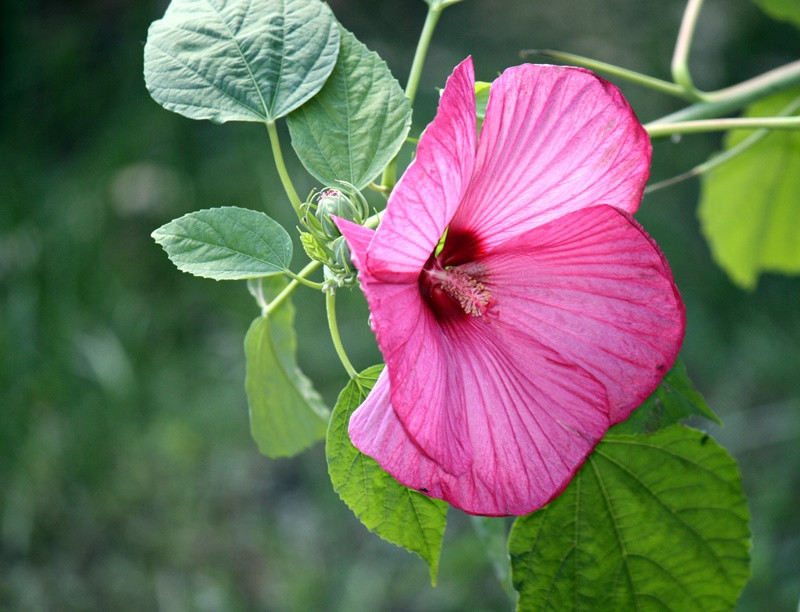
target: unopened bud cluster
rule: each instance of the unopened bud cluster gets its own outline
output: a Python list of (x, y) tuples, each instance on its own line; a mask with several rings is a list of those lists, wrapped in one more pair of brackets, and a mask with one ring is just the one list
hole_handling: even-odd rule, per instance
[(300, 235), (302, 245), (309, 257), (325, 265), (325, 290), (335, 290), (336, 287), (356, 285), (356, 271), (351, 262), (348, 245), (333, 221), (332, 215), (362, 225), (368, 217), (369, 209), (366, 200), (356, 188), (345, 182), (340, 188), (324, 190), (317, 194), (313, 194), (302, 207), (304, 212), (301, 222), (305, 230)]

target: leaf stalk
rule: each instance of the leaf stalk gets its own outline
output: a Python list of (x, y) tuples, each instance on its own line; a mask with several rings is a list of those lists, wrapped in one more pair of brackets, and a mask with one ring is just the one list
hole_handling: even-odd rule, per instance
[[(272, 299), (263, 311), (263, 316), (269, 316), (274, 310), (278, 308), (283, 301), (289, 297), (300, 284), (299, 280), (293, 279), (273, 300)], [(295, 276), (298, 278), (302, 278), (304, 279), (321, 265), (319, 261), (311, 261)]]
[(301, 202), (287, 171), (281, 149), (278, 133), (274, 121), (268, 121), (266, 124), (269, 135), (274, 161), (281, 181), (285, 191), (298, 217), (302, 218)]

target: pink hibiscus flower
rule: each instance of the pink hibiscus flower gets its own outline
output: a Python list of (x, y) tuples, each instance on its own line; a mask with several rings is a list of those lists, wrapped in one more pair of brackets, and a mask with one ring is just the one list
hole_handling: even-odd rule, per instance
[(618, 89), (584, 69), (542, 65), (524, 65), (508, 69), (493, 84), (483, 127), (477, 138), (473, 70), (470, 57), (454, 70), (443, 91), (436, 116), (421, 138), (415, 158), (393, 191), (377, 232), (342, 220), (336, 220), (350, 247), (371, 312), (371, 324), (387, 365), (367, 399), (353, 414), (348, 428), (353, 443), (401, 483), (476, 515), (525, 515), (545, 505), (564, 489), (609, 427), (625, 419), (655, 388), (675, 360), (686, 327), (684, 307), (662, 252), (631, 215), (638, 207), (649, 172), (650, 140)]

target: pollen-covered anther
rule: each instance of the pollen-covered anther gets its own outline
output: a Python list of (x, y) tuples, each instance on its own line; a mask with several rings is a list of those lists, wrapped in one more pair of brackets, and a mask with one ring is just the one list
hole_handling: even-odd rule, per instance
[(482, 317), (494, 302), (484, 283), (472, 276), (464, 270), (458, 267), (444, 270), (441, 287), (444, 292), (459, 303), (464, 312), (475, 317)]

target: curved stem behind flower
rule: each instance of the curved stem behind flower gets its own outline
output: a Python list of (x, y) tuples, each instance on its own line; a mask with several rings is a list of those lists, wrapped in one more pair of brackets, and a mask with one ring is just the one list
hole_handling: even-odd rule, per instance
[(684, 13), (674, 51), (671, 65), (671, 69), (674, 82), (678, 85), (689, 95), (698, 100), (703, 100), (703, 95), (698, 92), (693, 83), (688, 66), (688, 58), (691, 44), (703, 0), (689, 0)]
[(644, 126), (652, 138), (680, 134), (701, 133), (715, 131), (724, 131), (734, 129), (757, 129), (761, 128), (775, 130), (800, 130), (800, 117), (753, 117), (751, 118), (731, 118), (688, 121), (672, 123), (651, 122)]
[(279, 138), (275, 124), (272, 120), (266, 123), (268, 131), (274, 160), (277, 170), (285, 191), (298, 217), (302, 218), (301, 206), (301, 202), (288, 174), (284, 161), (280, 145)]
[(683, 87), (674, 83), (646, 75), (638, 72), (586, 57), (554, 50), (540, 49), (529, 49), (520, 52), (520, 57), (524, 59), (532, 55), (537, 55), (600, 72), (616, 77), (621, 78), (656, 91), (696, 102), (696, 96), (687, 93)]
[(718, 117), (734, 112), (751, 103), (775, 93), (784, 91), (800, 84), (800, 59), (733, 86), (704, 94), (704, 102), (697, 103), (663, 117), (651, 123), (671, 123), (683, 121)]
[[(681, 182), (701, 175), (725, 163), (750, 148), (770, 133), (770, 129), (762, 128), (749, 136), (737, 145), (711, 158), (688, 171), (667, 179), (652, 184), (646, 187), (645, 194), (668, 187)], [(800, 109), (800, 97), (797, 97), (778, 114), (778, 118), (788, 116)]]

